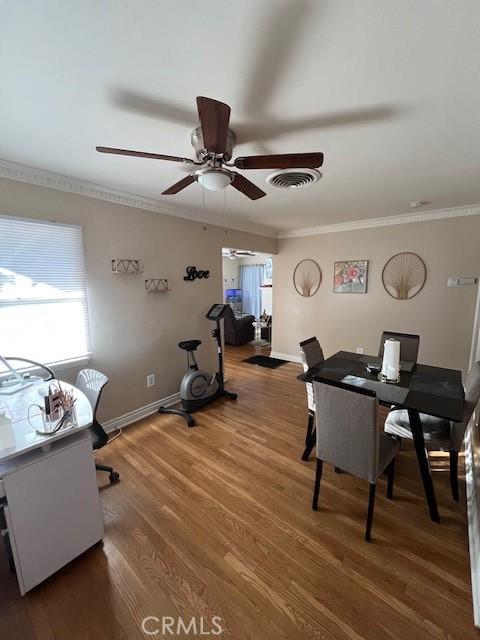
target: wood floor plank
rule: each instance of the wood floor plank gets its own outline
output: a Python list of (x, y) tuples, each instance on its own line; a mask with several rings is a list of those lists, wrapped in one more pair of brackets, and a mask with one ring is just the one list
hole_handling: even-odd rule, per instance
[(310, 510), (315, 461), (301, 462), (307, 416), (305, 387), (295, 379), (301, 368), (291, 362), (273, 370), (243, 363), (253, 350), (250, 346), (228, 348), (226, 356), (228, 386), (238, 393), (238, 401), (215, 401), (196, 414), (198, 426), (189, 430), (182, 419), (171, 415), (154, 415), (126, 428), (122, 435), (99, 453), (99, 460), (114, 464), (121, 474), (121, 483), (110, 486), (104, 474), (98, 475), (106, 535), (103, 541), (21, 599), (14, 578), (0, 555), (0, 637), (33, 640), (67, 639), (126, 640), (146, 637), (140, 626), (145, 616), (222, 618), (223, 638), (235, 640), (465, 640), (480, 636), (473, 626), (464, 494), (458, 505), (450, 496), (447, 459), (439, 455), (431, 458), (442, 523), (438, 525), (429, 520), (414, 452), (408, 445), (398, 455), (394, 501), (385, 498), (386, 482), (380, 479), (371, 544), (363, 542), (368, 486), (349, 474), (336, 474), (327, 466), (324, 472), (319, 512)]

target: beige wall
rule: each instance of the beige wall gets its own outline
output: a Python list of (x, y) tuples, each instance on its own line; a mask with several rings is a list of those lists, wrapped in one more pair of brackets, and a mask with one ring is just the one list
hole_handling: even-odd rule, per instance
[[(213, 226), (195, 222), (37, 186), (0, 179), (0, 213), (78, 224), (82, 225), (88, 290), (89, 313), (93, 355), (90, 365), (106, 373), (111, 381), (105, 391), (99, 416), (104, 420), (116, 417), (176, 392), (185, 369), (185, 356), (177, 347), (178, 340), (198, 337), (203, 342), (199, 352), (200, 363), (207, 369), (213, 369), (216, 357), (213, 341), (210, 334), (213, 325), (203, 317), (210, 305), (222, 300), (222, 246), (246, 246), (255, 250), (275, 253), (278, 241), (269, 238)], [(110, 260), (114, 257), (142, 258), (146, 272), (142, 275), (115, 275), (111, 273)], [(173, 290), (167, 293), (145, 293), (143, 281), (144, 277), (167, 277)], [(192, 264), (203, 269), (209, 269), (211, 274), (209, 280), (183, 281), (186, 266)], [(156, 386), (146, 389), (146, 376), (151, 373), (156, 374)], [(77, 370), (61, 371), (62, 378), (73, 380)]]
[[(354, 351), (356, 347), (364, 347), (365, 353), (376, 354), (382, 329), (418, 333), (421, 337), (419, 360), (428, 364), (467, 369), (471, 340), (477, 287), (447, 288), (447, 277), (452, 276), (478, 276), (480, 271), (480, 216), (458, 218), (280, 240), (279, 255), (273, 257), (275, 281), (273, 340), (273, 351), (298, 356), (298, 342), (313, 335), (318, 337), (327, 356), (341, 349)], [(428, 272), (426, 285), (417, 297), (407, 301), (399, 301), (390, 297), (383, 288), (381, 277), (383, 267), (389, 256), (402, 251), (414, 251), (424, 259)], [(334, 261), (350, 259), (369, 259), (368, 294), (336, 294), (332, 293)], [(322, 268), (323, 280), (318, 292), (312, 298), (303, 298), (294, 291), (292, 276), (295, 265), (303, 258), (313, 258)]]

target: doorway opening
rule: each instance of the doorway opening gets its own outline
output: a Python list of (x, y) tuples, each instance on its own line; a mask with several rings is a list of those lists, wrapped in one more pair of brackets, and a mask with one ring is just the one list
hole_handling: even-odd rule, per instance
[(228, 312), (224, 322), (226, 356), (243, 359), (255, 354), (270, 355), (273, 321), (273, 273), (272, 254), (228, 247), (222, 249), (223, 285), (224, 302), (230, 306), (231, 312)]

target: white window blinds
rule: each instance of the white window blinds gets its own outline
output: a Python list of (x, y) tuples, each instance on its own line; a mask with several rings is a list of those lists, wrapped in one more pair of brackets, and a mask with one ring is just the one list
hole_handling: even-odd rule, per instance
[(0, 216), (0, 355), (25, 357), (45, 363), (57, 363), (83, 357), (90, 353), (85, 274), (81, 227), (5, 216)]

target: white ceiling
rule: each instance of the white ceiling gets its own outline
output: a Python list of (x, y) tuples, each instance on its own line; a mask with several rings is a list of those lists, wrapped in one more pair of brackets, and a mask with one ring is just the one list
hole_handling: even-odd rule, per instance
[[(195, 215), (202, 215), (202, 189), (197, 183), (175, 196), (161, 196), (161, 191), (185, 175), (178, 164), (95, 153), (96, 144), (193, 157), (188, 135), (197, 122), (194, 99), (199, 94), (225, 101), (232, 106), (231, 125), (239, 140), (234, 155), (324, 151), (323, 180), (308, 189), (287, 191), (265, 185), (266, 170), (244, 172), (269, 194), (254, 203), (231, 187), (226, 192), (227, 220), (263, 224), (277, 231), (406, 213), (409, 200), (429, 200), (429, 210), (480, 202), (480, 3), (476, 0), (212, 0), (25, 0), (0, 2), (0, 158), (146, 196)], [(223, 214), (225, 193), (205, 192), (205, 207)]]

